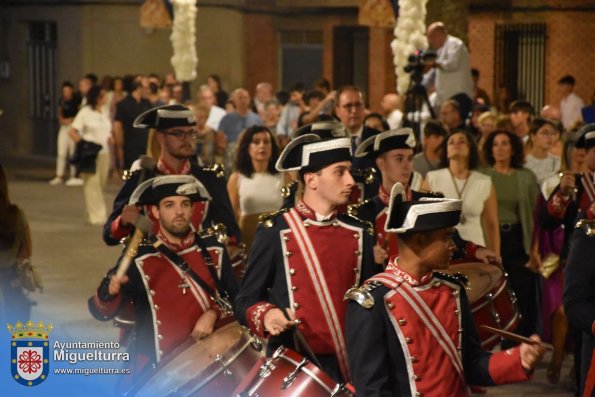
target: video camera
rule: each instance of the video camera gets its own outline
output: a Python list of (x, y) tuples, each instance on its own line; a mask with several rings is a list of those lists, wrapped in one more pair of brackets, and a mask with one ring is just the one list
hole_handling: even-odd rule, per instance
[(405, 72), (411, 74), (412, 80), (416, 83), (421, 83), (423, 78), (424, 70), (424, 64), (435, 61), (437, 57), (437, 53), (433, 50), (429, 49), (425, 51), (420, 49), (413, 54), (408, 57), (408, 64), (404, 68)]

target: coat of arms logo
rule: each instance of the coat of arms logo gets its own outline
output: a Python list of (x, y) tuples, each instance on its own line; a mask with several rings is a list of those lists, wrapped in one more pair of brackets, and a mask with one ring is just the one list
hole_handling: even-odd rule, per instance
[(54, 327), (50, 324), (46, 324), (42, 321), (36, 324), (30, 320), (25, 324), (18, 322), (14, 325), (10, 324), (7, 325), (8, 331), (12, 334), (11, 343), (11, 371), (13, 379), (17, 382), (25, 386), (36, 386), (45, 380), (49, 373), (49, 334)]

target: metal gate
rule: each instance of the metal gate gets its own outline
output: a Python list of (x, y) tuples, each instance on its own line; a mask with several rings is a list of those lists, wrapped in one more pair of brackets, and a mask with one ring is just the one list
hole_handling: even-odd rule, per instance
[(55, 22), (35, 21), (28, 24), (28, 40), (27, 45), (28, 51), (29, 115), (32, 121), (33, 154), (42, 155), (55, 155), (56, 145), (56, 126), (58, 99), (60, 94), (57, 90), (56, 77), (56, 54), (57, 30)]
[(494, 92), (498, 92), (500, 87), (505, 86), (510, 100), (521, 99), (529, 101), (536, 109), (540, 109), (544, 104), (545, 82), (545, 57), (547, 34), (546, 23), (534, 23), (530, 24), (504, 24), (496, 26), (495, 69)]

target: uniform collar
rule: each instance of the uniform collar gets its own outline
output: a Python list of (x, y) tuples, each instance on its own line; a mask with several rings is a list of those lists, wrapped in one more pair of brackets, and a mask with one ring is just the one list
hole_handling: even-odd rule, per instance
[[(385, 190), (382, 184), (379, 188), (378, 196), (380, 200), (384, 205), (388, 206), (390, 201), (390, 193)], [(411, 190), (408, 185), (405, 189), (405, 196), (407, 201), (412, 201), (412, 195)]]
[(160, 174), (165, 175), (185, 175), (190, 174), (191, 168), (189, 160), (185, 160), (180, 168), (181, 169), (176, 170), (172, 167), (164, 162), (163, 158), (160, 158), (157, 164), (157, 169)]
[(167, 246), (171, 250), (174, 252), (179, 252), (184, 250), (188, 248), (194, 244), (195, 238), (195, 233), (192, 231), (187, 234), (181, 241), (180, 243), (175, 243), (168, 240), (166, 236), (160, 230), (157, 234), (157, 238)]
[(333, 211), (330, 215), (325, 216), (318, 214), (308, 206), (301, 200), (299, 200), (295, 207), (298, 212), (304, 217), (311, 220), (319, 222), (328, 221), (333, 220), (336, 216), (336, 211)]
[(402, 280), (415, 287), (419, 286), (423, 286), (427, 284), (431, 281), (434, 273), (430, 272), (425, 275), (419, 280), (414, 276), (405, 271), (398, 266), (398, 257), (393, 257), (389, 262), (386, 268), (386, 271), (394, 275), (398, 278)]

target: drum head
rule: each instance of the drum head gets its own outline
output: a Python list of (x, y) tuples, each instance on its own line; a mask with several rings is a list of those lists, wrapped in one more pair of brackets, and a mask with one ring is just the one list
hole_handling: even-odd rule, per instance
[(460, 273), (467, 277), (468, 281), (466, 288), (466, 292), (470, 303), (472, 304), (478, 300), (496, 286), (496, 285), (503, 275), (502, 269), (497, 266), (481, 263), (462, 263), (452, 265), (442, 272), (450, 274)]
[(141, 387), (136, 396), (166, 396), (187, 384), (189, 382), (197, 383), (202, 377), (206, 377), (211, 371), (206, 371), (208, 367), (215, 363), (217, 356), (234, 349), (234, 346), (238, 344), (245, 333), (244, 329), (235, 321), (217, 330), (209, 336), (195, 343), (183, 351), (170, 361), (165, 364)]

